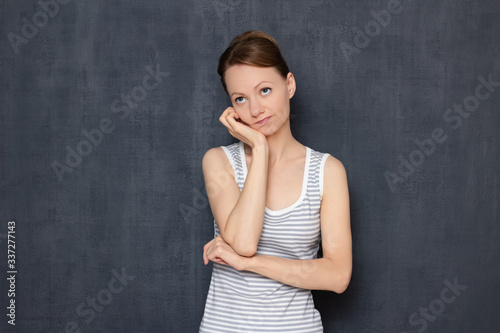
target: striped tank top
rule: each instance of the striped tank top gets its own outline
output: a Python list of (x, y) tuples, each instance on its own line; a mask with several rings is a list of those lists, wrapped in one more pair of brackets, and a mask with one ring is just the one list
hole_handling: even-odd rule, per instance
[[(315, 308), (311, 290), (291, 286), (250, 271), (239, 271), (230, 266), (213, 262), (213, 269), (203, 317), (199, 329), (199, 333), (274, 332), (298, 332), (309, 333), (324, 332), (320, 312)], [(329, 154), (316, 151), (306, 146), (307, 152), (301, 194), (298, 200), (290, 206), (276, 211), (265, 207), (263, 230), (255, 253), (293, 259), (316, 259), (321, 237), (320, 218), (320, 206), (323, 188), (323, 172), (326, 159)], [(243, 142), (240, 141), (227, 146), (222, 146), (234, 170), (236, 180), (241, 192), (247, 176), (247, 169)], [(221, 233), (214, 219), (214, 238)]]

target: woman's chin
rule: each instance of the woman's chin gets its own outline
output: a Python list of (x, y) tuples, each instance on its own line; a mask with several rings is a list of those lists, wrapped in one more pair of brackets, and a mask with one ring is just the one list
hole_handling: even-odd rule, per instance
[(263, 135), (267, 137), (273, 134), (274, 132), (268, 129), (260, 129), (256, 130), (258, 131), (263, 134)]

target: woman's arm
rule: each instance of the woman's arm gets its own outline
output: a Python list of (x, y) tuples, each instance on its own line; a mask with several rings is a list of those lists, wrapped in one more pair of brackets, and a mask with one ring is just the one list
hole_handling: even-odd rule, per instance
[(320, 214), (322, 241), (323, 258), (308, 260), (297, 260), (257, 254), (247, 260), (244, 269), (249, 270), (281, 282), (302, 288), (316, 290), (329, 290), (338, 293), (344, 292), (350, 283), (352, 268), (352, 241), (350, 223), (349, 200), (347, 178), (345, 169), (341, 162), (332, 156), (328, 156), (325, 163), (324, 178), (324, 188)]
[(352, 245), (350, 225), (349, 200), (346, 172), (341, 162), (331, 156), (326, 159), (324, 174), (324, 190), (320, 213), (322, 241), (323, 258), (307, 260), (290, 259), (273, 256), (257, 254), (249, 258), (237, 256), (227, 244), (221, 239), (215, 238), (204, 246), (204, 257), (205, 265), (210, 260), (224, 264), (230, 265), (239, 270), (248, 270), (289, 285), (301, 288), (315, 290), (328, 290), (340, 293), (345, 291), (350, 282), (352, 269)]
[[(252, 150), (252, 159), (244, 185), (238, 200), (227, 220), (224, 231), (230, 245), (238, 252), (245, 256), (251, 256), (255, 254), (262, 233), (264, 220), (267, 184), (268, 166), (268, 158), (269, 154), (267, 145), (257, 145)], [(244, 155), (240, 163), (246, 163)]]
[[(249, 168), (245, 183), (241, 192), (229, 170), (222, 161), (227, 159), (224, 152), (218, 152), (214, 149), (206, 153), (203, 159), (203, 170), (209, 201), (214, 218), (219, 228), (222, 237), (239, 255), (248, 256), (255, 254), (262, 231), (264, 220), (264, 210), (266, 198), (266, 191), (268, 168), (268, 146), (264, 144), (257, 144), (252, 149), (252, 162)], [(241, 163), (246, 163), (244, 155)], [(221, 182), (222, 178), (227, 180)]]

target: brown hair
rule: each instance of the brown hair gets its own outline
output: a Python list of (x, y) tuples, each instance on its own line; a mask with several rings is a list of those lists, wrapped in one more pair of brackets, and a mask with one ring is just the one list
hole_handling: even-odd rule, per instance
[(219, 58), (218, 68), (217, 71), (221, 78), (221, 81), (225, 91), (228, 93), (225, 81), (225, 71), (231, 66), (237, 64), (243, 64), (260, 67), (275, 67), (282, 76), (286, 79), (289, 69), (282, 55), (279, 47), (275, 39), (271, 36), (261, 31), (253, 30), (249, 30), (233, 38), (229, 45)]

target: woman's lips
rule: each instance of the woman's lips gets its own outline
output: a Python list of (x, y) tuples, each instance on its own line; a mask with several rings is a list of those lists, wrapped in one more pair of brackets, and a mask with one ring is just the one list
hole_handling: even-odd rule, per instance
[(269, 116), (257, 122), (256, 124), (263, 124), (267, 123), (269, 119), (271, 116)]

